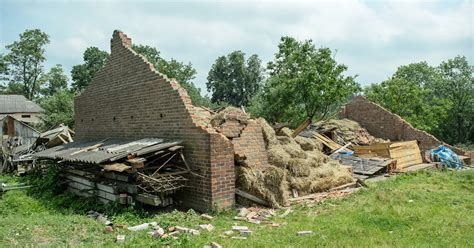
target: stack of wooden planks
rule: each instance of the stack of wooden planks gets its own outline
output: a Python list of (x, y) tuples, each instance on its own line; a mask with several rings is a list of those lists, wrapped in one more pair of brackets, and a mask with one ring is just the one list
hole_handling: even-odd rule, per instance
[(365, 146), (353, 146), (354, 151), (356, 156), (366, 158), (376, 157), (389, 158), (397, 161), (397, 171), (403, 171), (403, 168), (423, 163), (421, 152), (418, 146), (417, 141), (413, 140), (413, 141), (392, 142), (382, 143), (378, 143), (373, 145)]

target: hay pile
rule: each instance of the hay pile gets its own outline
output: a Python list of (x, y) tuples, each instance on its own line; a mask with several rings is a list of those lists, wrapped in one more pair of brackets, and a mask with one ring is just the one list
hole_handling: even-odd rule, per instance
[(342, 145), (352, 142), (353, 144), (364, 145), (369, 145), (374, 143), (385, 142), (385, 140), (376, 138), (369, 134), (367, 130), (361, 127), (357, 122), (347, 119), (331, 119), (329, 120), (321, 121), (313, 125), (308, 128), (312, 131), (316, 131), (320, 133), (326, 134), (326, 132), (332, 132), (336, 135), (331, 135), (333, 140)]
[(350, 172), (321, 152), (322, 145), (313, 139), (301, 137), (293, 138), (290, 136), (292, 131), (287, 128), (282, 129), (277, 135), (273, 129), (265, 120), (260, 118), (256, 120), (261, 126), (266, 145), (268, 157), (269, 166), (265, 168), (252, 168), (236, 166), (237, 187), (256, 195), (268, 201), (274, 207), (276, 207), (288, 205), (288, 200), (290, 196), (290, 192), (293, 188), (298, 191), (299, 195), (304, 195), (329, 189), (352, 181), (352, 176)]

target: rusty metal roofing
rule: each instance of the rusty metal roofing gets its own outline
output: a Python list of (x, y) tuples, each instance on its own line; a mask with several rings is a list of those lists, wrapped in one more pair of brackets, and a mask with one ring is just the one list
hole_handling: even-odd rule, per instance
[(60, 160), (74, 162), (79, 162), (97, 164), (115, 161), (125, 158), (129, 155), (133, 155), (138, 156), (154, 152), (172, 147), (181, 144), (183, 141), (172, 141), (159, 138), (145, 138), (147, 139), (133, 140), (121, 140), (113, 139), (90, 141), (77, 141), (63, 145), (54, 147), (34, 154), (34, 157), (39, 158)]

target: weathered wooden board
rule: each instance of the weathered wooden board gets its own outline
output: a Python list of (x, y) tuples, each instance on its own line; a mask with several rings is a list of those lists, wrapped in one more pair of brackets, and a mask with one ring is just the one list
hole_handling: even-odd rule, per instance
[(409, 166), (419, 164), (424, 162), (421, 156), (421, 152), (418, 146), (417, 141), (413, 140), (414, 141), (396, 142), (390, 145), (390, 154), (391, 158), (397, 160), (397, 168), (402, 169)]
[(391, 143), (379, 143), (375, 144), (366, 146), (359, 146), (353, 145), (352, 147), (355, 152), (355, 155), (361, 157), (379, 157), (390, 158), (389, 148)]
[(153, 195), (144, 193), (136, 195), (136, 201), (138, 201), (149, 205), (156, 206), (162, 206), (163, 204), (163, 203), (162, 199), (158, 196)]
[(356, 156), (361, 157), (380, 157), (389, 158), (393, 159), (397, 161), (397, 169), (399, 170), (411, 165), (419, 164), (423, 162), (422, 156), (416, 140), (411, 141), (394, 142), (380, 143), (367, 146), (353, 146), (354, 151)]

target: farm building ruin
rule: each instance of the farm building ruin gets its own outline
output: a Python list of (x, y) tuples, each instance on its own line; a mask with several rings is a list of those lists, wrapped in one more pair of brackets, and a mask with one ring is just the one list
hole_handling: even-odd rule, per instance
[[(361, 97), (357, 97), (341, 108), (340, 116), (347, 119), (315, 123), (295, 137), (289, 128), (273, 128), (263, 118), (253, 119), (241, 109), (231, 107), (215, 112), (209, 109), (194, 106), (188, 94), (175, 79), (169, 79), (143, 57), (132, 50), (132, 40), (120, 31), (114, 31), (111, 43), (111, 55), (106, 65), (95, 76), (90, 84), (75, 100), (75, 138), (74, 142), (37, 152), (35, 158), (60, 160), (63, 168), (63, 177), (70, 191), (82, 196), (95, 197), (104, 202), (117, 201), (123, 204), (128, 204), (136, 201), (155, 206), (167, 206), (173, 202), (200, 210), (232, 207), (237, 199), (244, 202), (248, 200), (273, 207), (285, 206), (298, 198), (348, 185), (378, 174), (400, 172), (406, 169), (432, 168), (434, 164), (428, 162), (423, 153), (439, 145), (446, 145), (429, 134), (414, 128), (399, 117)], [(460, 155), (465, 155), (462, 150), (449, 146)]]

